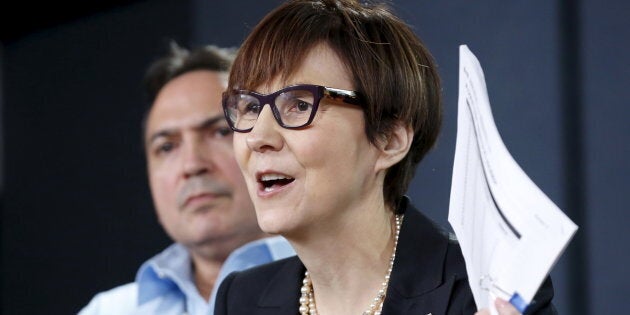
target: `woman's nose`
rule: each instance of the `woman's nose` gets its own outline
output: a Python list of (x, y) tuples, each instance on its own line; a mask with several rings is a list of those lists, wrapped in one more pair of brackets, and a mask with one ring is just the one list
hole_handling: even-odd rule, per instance
[(257, 119), (257, 120), (252, 129), (247, 135), (246, 141), (249, 148), (254, 151), (259, 152), (263, 152), (267, 150), (279, 150), (282, 148), (283, 140), (279, 129), (283, 129), (276, 120), (270, 106), (263, 106), (263, 108)]

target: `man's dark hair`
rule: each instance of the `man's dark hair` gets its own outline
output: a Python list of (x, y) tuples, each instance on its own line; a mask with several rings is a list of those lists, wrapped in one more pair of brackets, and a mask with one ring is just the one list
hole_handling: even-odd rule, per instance
[(149, 113), (156, 98), (162, 88), (170, 81), (179, 76), (188, 72), (199, 70), (205, 70), (225, 73), (227, 77), (237, 52), (237, 48), (223, 48), (213, 45), (208, 45), (190, 50), (182, 47), (174, 41), (170, 41), (167, 54), (154, 61), (148, 68), (143, 79), (143, 83), (145, 91), (146, 103), (147, 104), (142, 122), (143, 139), (146, 131), (146, 126)]

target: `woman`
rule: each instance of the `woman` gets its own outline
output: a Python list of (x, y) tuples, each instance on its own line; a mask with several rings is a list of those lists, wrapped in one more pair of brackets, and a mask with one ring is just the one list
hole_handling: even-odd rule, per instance
[[(412, 206), (404, 195), (418, 163), (432, 146), (439, 132), (441, 117), (439, 80), (432, 57), (409, 27), (382, 6), (361, 4), (348, 0), (297, 0), (283, 4), (263, 19), (245, 41), (235, 61), (223, 102), (226, 117), (234, 132), (235, 153), (255, 205), (258, 222), (263, 231), (287, 237), (298, 256), (244, 272), (231, 274), (219, 288), (215, 314), (474, 314), (476, 307), (467, 280), (464, 261), (456, 241)], [(543, 309), (539, 314), (552, 313), (550, 301), (553, 290), (549, 287), (536, 305)], [(503, 315), (515, 310), (508, 305)]]

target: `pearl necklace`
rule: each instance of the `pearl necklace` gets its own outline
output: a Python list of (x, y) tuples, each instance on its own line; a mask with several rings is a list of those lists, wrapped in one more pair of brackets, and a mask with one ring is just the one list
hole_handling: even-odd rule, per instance
[[(382, 284), (382, 286), (377, 295), (373, 300), (369, 308), (361, 314), (364, 315), (381, 315), (383, 305), (395, 258), (395, 256), (403, 215), (395, 215), (396, 227), (393, 252), (389, 262), (389, 266), (385, 276), (385, 280)], [(301, 289), (301, 296), (299, 300), (300, 305), (299, 309), (300, 315), (318, 315), (314, 297), (314, 294), (311, 280), (308, 271), (306, 271), (304, 277)]]

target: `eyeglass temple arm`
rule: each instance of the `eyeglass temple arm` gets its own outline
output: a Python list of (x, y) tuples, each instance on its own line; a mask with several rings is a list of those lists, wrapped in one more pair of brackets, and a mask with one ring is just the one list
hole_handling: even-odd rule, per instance
[(335, 100), (339, 100), (343, 102), (356, 105), (362, 105), (360, 98), (356, 92), (354, 91), (339, 89), (326, 87), (324, 90), (324, 95)]

